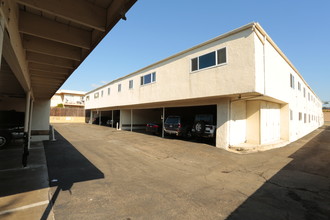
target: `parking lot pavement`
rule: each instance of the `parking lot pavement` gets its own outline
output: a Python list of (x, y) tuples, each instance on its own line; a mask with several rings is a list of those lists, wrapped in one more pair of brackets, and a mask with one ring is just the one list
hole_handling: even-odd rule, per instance
[(49, 209), (49, 194), (50, 190), (48, 182), (48, 175), (44, 150), (43, 143), (41, 142), (35, 142), (31, 143), (30, 154), (28, 158), (28, 163), (27, 167), (22, 168), (22, 156), (23, 142), (17, 140), (10, 144), (7, 148), (0, 151), (0, 219), (5, 220), (13, 220), (18, 219), (22, 220), (47, 219), (53, 219), (53, 215), (51, 209)]
[(55, 219), (330, 219), (330, 161), (330, 127), (325, 126), (286, 147), (263, 152), (241, 155), (228, 152), (205, 144), (195, 143), (174, 139), (164, 139), (154, 136), (131, 132), (121, 131), (106, 127), (84, 124), (55, 124), (57, 142), (45, 142), (45, 149), (52, 188)]

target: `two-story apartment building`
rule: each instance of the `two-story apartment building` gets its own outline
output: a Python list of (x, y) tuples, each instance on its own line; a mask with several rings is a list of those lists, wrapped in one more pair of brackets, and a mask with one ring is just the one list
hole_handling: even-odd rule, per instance
[(244, 143), (259, 145), (286, 141), (291, 142), (309, 133), (323, 124), (322, 103), (294, 66), (258, 23), (251, 23), (169, 57), (116, 80), (87, 93), (85, 97), (85, 108), (90, 111), (90, 118), (106, 116), (118, 121), (119, 128), (133, 130), (148, 122), (157, 120), (163, 123), (167, 116), (181, 110), (180, 114), (186, 114), (191, 111), (213, 113), (216, 119), (216, 146), (224, 149)]

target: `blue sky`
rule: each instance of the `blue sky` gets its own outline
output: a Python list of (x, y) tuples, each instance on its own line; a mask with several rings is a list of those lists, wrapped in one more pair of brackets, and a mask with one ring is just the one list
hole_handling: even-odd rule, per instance
[(256, 0), (233, 0), (229, 1), (213, 0), (196, 1), (188, 0), (138, 0), (127, 14), (127, 21), (121, 20), (76, 70), (61, 88), (82, 91), (90, 91), (106, 83), (135, 71), (170, 56), (251, 22), (259, 22), (269, 35), (286, 55), (319, 97), (324, 101), (330, 101), (330, 0), (270, 0), (266, 1)]

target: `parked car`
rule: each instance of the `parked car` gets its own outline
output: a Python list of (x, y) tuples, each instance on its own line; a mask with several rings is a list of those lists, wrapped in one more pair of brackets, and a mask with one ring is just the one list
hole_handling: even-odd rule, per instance
[(174, 115), (175, 116), (168, 116), (165, 121), (164, 126), (164, 132), (167, 134), (185, 137), (188, 138), (192, 136), (191, 129), (192, 129), (193, 121), (183, 117)]
[(151, 122), (153, 123), (147, 123), (146, 128), (146, 132), (149, 133), (156, 134), (160, 134), (162, 130), (162, 126), (161, 123), (155, 123)]
[(209, 138), (213, 138), (215, 136), (216, 126), (213, 115), (211, 114), (196, 114), (195, 116), (194, 123), (192, 127), (192, 132), (193, 136)]
[(8, 111), (0, 111), (0, 149), (4, 148), (9, 144), (12, 139), (15, 139), (24, 138), (24, 112)]

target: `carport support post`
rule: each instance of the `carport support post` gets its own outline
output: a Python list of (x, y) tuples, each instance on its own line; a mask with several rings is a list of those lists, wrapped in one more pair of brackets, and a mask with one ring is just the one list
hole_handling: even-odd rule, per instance
[(112, 129), (113, 127), (114, 119), (113, 116), (114, 118), (113, 109), (112, 111), (111, 124)]
[(92, 124), (93, 120), (93, 110), (91, 108), (90, 117), (89, 124)]
[[(4, 23), (4, 19), (0, 13), (0, 57), (2, 57), (3, 42), (4, 38), (4, 32), (5, 28)], [(0, 68), (1, 66), (1, 58), (0, 60)]]
[(30, 112), (29, 121), (28, 136), (29, 141), (28, 142), (28, 149), (30, 149), (31, 135), (32, 125), (32, 121), (33, 109), (34, 101), (35, 100), (31, 99), (30, 104)]
[(165, 114), (165, 107), (163, 107), (162, 121), (162, 138), (164, 138), (164, 128)]
[(133, 130), (133, 110), (131, 108), (131, 118), (130, 116), (131, 122), (131, 133)]
[(102, 117), (102, 111), (100, 111), (99, 114), (99, 125), (101, 125)]
[(24, 128), (24, 143), (22, 159), (22, 163), (23, 167), (26, 167), (27, 165), (27, 158), (29, 154), (29, 141), (30, 143), (29, 134), (30, 117), (30, 113), (31, 107), (30, 109), (31, 101), (31, 93), (29, 90), (26, 95), (26, 107), (25, 111)]
[(216, 147), (221, 148), (228, 150), (229, 146), (229, 136), (230, 116), (230, 99), (225, 98), (227, 99), (221, 99), (217, 104), (217, 120), (216, 139)]

